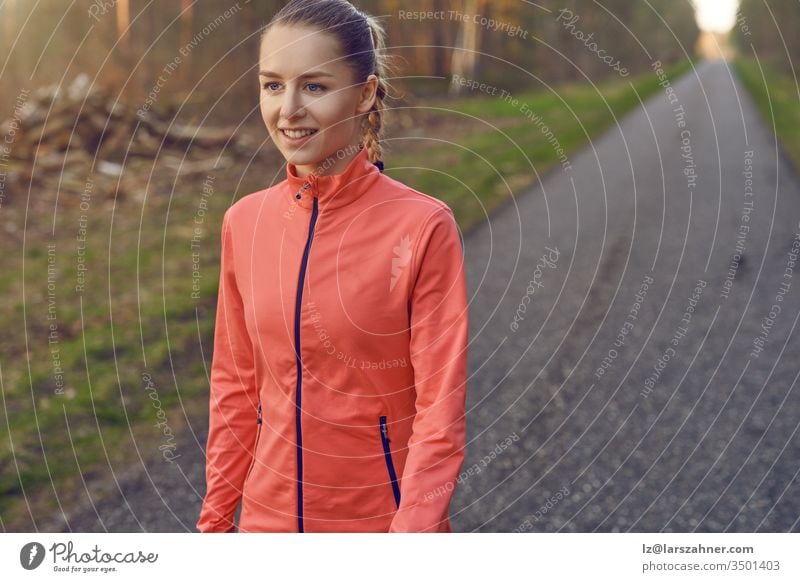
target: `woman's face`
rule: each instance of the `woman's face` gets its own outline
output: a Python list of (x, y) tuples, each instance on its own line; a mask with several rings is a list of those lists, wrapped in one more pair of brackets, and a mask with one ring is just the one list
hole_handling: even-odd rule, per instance
[[(332, 174), (342, 173), (358, 149), (362, 137), (361, 116), (372, 108), (377, 87), (377, 77), (371, 74), (367, 82), (355, 83), (352, 69), (340, 56), (340, 50), (335, 37), (318, 29), (293, 26), (273, 25), (262, 39), (259, 62), (260, 106), (262, 117), (272, 139), (287, 161), (296, 164), (298, 176), (305, 177), (310, 172)], [(322, 173), (321, 164), (328, 157), (332, 162)]]

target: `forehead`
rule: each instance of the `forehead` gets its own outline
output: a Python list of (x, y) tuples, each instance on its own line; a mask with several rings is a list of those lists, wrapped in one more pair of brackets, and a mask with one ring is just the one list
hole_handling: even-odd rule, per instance
[(260, 69), (279, 73), (282, 78), (291, 78), (301, 75), (310, 70), (324, 70), (333, 74), (341, 74), (348, 68), (341, 56), (339, 43), (334, 35), (321, 29), (297, 26), (274, 25), (266, 33), (261, 43), (259, 60)]

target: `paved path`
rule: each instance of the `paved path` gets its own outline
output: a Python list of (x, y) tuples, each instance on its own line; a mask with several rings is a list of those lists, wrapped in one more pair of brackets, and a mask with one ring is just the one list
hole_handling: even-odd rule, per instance
[[(797, 318), (799, 313), (800, 275), (783, 276), (800, 219), (800, 186), (743, 88), (723, 63), (706, 63), (672, 85), (676, 103), (664, 91), (569, 160), (571, 170), (550, 172), (540, 187), (521, 195), (466, 237), (471, 303), (471, 333), (468, 459), (451, 508), (456, 531), (800, 531), (800, 497), (797, 480), (800, 458)], [(72, 531), (193, 531), (204, 486), (204, 418), (182, 435), (182, 457), (175, 466), (162, 462), (118, 476), (124, 500), (112, 483), (107, 497), (69, 517)], [(742, 173), (752, 165), (752, 196)], [(763, 352), (751, 356), (755, 340), (762, 340)], [(774, 304), (782, 309), (762, 327)], [(678, 107), (682, 107), (684, 128), (679, 127)]]
[[(471, 318), (470, 445), (462, 483), (454, 497), (454, 527), (461, 531), (667, 531), (800, 531), (800, 453), (797, 319), (800, 312), (800, 262), (792, 276), (784, 276), (793, 242), (800, 231), (800, 186), (740, 82), (724, 63), (705, 63), (673, 85), (675, 103), (663, 92), (571, 159), (571, 170), (552, 172), (534, 192), (519, 197), (467, 240), (472, 298)], [(763, 342), (763, 351), (753, 356), (754, 340)], [(762, 329), (775, 303), (781, 309)], [(512, 331), (515, 313), (525, 318)], [(556, 263), (546, 247), (558, 250)], [(745, 181), (752, 169), (752, 191)]]

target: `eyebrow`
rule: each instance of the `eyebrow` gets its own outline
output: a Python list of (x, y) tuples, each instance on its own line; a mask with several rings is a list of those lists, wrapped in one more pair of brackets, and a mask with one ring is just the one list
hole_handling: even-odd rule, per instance
[[(315, 77), (335, 77), (331, 74), (321, 70), (319, 71), (311, 71), (298, 76), (299, 79)], [(259, 72), (259, 76), (266, 76), (270, 77), (281, 78), (279, 74), (271, 71), (265, 71), (263, 70)]]

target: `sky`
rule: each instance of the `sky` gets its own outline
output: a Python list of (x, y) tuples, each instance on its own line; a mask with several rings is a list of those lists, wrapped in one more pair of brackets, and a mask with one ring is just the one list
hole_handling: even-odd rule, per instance
[(724, 32), (728, 30), (734, 25), (736, 17), (736, 12), (739, 3), (738, 0), (694, 0), (696, 8), (697, 18), (698, 23), (701, 29), (713, 31)]

